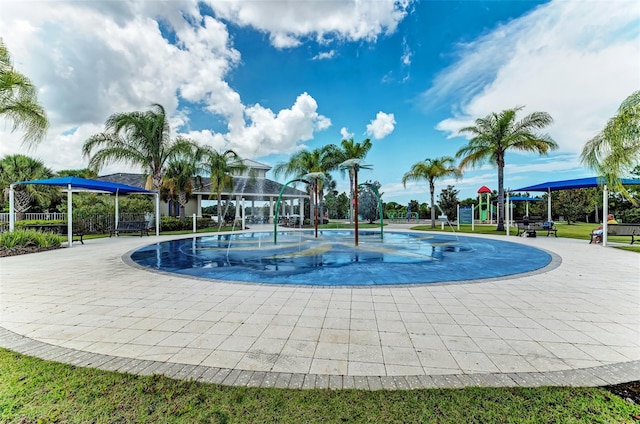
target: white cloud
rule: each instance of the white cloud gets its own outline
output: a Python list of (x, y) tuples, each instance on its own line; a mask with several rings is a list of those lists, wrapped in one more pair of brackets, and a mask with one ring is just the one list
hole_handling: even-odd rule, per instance
[(394, 130), (396, 121), (395, 122), (394, 114), (388, 114), (381, 111), (377, 113), (377, 114), (375, 119), (371, 120), (370, 124), (367, 125), (365, 134), (372, 137), (375, 139), (379, 139), (383, 138), (388, 135)]
[(342, 127), (344, 128), (341, 128), (340, 132), (343, 140), (347, 140), (352, 138), (354, 137), (354, 133), (349, 132), (347, 128), (346, 127)]
[(398, 24), (407, 14), (410, 0), (378, 0), (370, 2), (364, 2), (356, 0), (340, 1), (324, 1), (320, 0), (302, 1), (253, 1), (235, 0), (217, 1), (209, 0), (207, 2), (220, 18), (241, 26), (250, 26), (269, 34), (272, 45), (278, 48), (289, 48), (298, 46), (303, 38), (312, 37), (321, 43), (326, 43), (333, 38), (354, 41), (364, 40), (373, 41), (381, 34), (394, 33)]
[(519, 105), (526, 105), (522, 115), (537, 111), (547, 111), (556, 121), (548, 130), (563, 152), (580, 152), (585, 142), (601, 129), (623, 100), (640, 86), (640, 34), (638, 30), (640, 7), (636, 1), (623, 0), (615, 2), (577, 2), (555, 1), (540, 6), (529, 14), (499, 27), (476, 40), (460, 47), (460, 59), (437, 76), (432, 87), (424, 95), (425, 103), (445, 102), (453, 105), (453, 116), (439, 123), (438, 128), (454, 136), (460, 128), (473, 122), (476, 118)]
[[(213, 114), (227, 125), (227, 132), (220, 134), (207, 130), (190, 132), (185, 135), (218, 148), (233, 148), (246, 157), (264, 155), (275, 151), (289, 152), (299, 148), (299, 143), (312, 139), (315, 131), (322, 131), (331, 125), (330, 120), (317, 112), (318, 106), (314, 98), (306, 93), (300, 94), (291, 107), (277, 112), (258, 104), (245, 106), (240, 95), (227, 82), (231, 73), (241, 60), (240, 52), (234, 48), (226, 26), (221, 20), (201, 15), (196, 0), (161, 2), (132, 1), (128, 2), (99, 1), (87, 2), (65, 1), (29, 1), (9, 0), (3, 2), (0, 26), (3, 39), (12, 55), (17, 69), (30, 77), (39, 89), (39, 99), (49, 114), (51, 126), (47, 139), (38, 147), (37, 154), (47, 158), (47, 164), (55, 169), (81, 168), (86, 166), (88, 160), (81, 157), (81, 146), (89, 136), (103, 130), (105, 119), (113, 113), (148, 109), (150, 103), (160, 103), (165, 107), (174, 131), (187, 126), (190, 117), (187, 110), (176, 110), (181, 99), (197, 105)], [(22, 152), (18, 135), (8, 133), (9, 129), (0, 124), (0, 155)], [(101, 171), (128, 170), (126, 165), (115, 164)]]
[(323, 52), (322, 52), (313, 57), (312, 60), (324, 60), (333, 58), (335, 56), (336, 52), (335, 50), (329, 50), (331, 51)]

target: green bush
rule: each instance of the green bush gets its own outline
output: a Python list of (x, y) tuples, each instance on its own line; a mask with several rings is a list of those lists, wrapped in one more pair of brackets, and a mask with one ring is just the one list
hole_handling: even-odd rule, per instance
[(9, 250), (24, 247), (40, 247), (44, 248), (57, 247), (61, 246), (61, 237), (52, 233), (46, 233), (33, 230), (23, 230), (17, 229), (12, 232), (3, 232), (0, 236), (0, 248)]
[[(161, 219), (161, 231), (185, 231), (192, 230), (193, 226), (192, 218), (191, 217), (181, 220), (176, 217), (163, 216)], [(212, 227), (212, 222), (210, 218), (201, 218), (196, 218), (196, 225), (197, 229), (202, 229)]]

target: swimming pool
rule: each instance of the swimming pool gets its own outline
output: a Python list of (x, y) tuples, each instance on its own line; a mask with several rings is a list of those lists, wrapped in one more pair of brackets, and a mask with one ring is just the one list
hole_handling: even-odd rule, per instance
[(363, 286), (438, 283), (488, 279), (536, 271), (549, 265), (553, 259), (549, 253), (527, 245), (492, 239), (431, 233), (385, 232), (383, 241), (379, 233), (369, 231), (359, 232), (359, 246), (353, 246), (353, 231), (321, 230), (317, 239), (308, 231), (278, 231), (278, 245), (273, 245), (273, 233), (265, 232), (212, 235), (160, 242), (143, 247), (130, 254), (131, 261), (139, 266), (154, 270), (207, 279), (259, 283), (323, 286)]

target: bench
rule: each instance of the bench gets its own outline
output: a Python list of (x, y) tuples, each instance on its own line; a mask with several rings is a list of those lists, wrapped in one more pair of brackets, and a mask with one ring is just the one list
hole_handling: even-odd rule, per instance
[[(631, 236), (631, 245), (633, 245), (635, 241), (635, 236), (640, 236), (640, 224), (607, 224), (607, 235), (612, 236)], [(597, 236), (592, 232), (589, 244), (593, 244)]]
[(546, 232), (547, 237), (552, 234), (557, 238), (557, 229), (553, 222), (533, 222), (529, 221), (517, 220), (516, 222), (517, 228), (517, 232), (516, 236), (524, 235), (529, 236), (535, 237), (537, 234), (537, 232)]
[[(23, 227), (26, 229), (30, 229), (42, 232), (49, 232), (54, 233), (61, 236), (68, 236), (68, 227), (66, 223), (64, 224), (28, 224)], [(74, 241), (79, 241), (84, 245), (83, 238), (85, 233), (84, 226), (79, 224), (73, 224), (73, 237), (79, 237), (79, 239)]]
[(140, 237), (144, 234), (149, 235), (149, 230), (147, 221), (119, 221), (116, 228), (111, 228), (109, 232), (110, 237), (113, 235), (119, 236), (120, 233), (135, 233), (140, 232)]

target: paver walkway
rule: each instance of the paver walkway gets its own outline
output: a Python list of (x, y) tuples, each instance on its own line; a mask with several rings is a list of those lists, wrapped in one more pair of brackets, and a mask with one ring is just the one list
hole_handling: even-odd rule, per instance
[(396, 389), (430, 387), (570, 385), (606, 385), (640, 379), (640, 255), (563, 238), (511, 238), (513, 242), (534, 245), (555, 254), (554, 264), (540, 273), (491, 281), (449, 284), (362, 288), (290, 287), (202, 280), (151, 272), (130, 266), (122, 256), (140, 246), (174, 237), (132, 237), (87, 240), (84, 245), (35, 254), (0, 259), (0, 346), (23, 353), (82, 366), (144, 374), (158, 373), (177, 378), (194, 379), (232, 385), (305, 388), (326, 387), (331, 388)]

